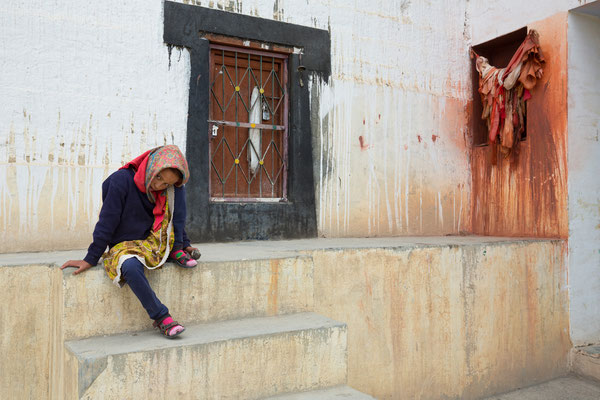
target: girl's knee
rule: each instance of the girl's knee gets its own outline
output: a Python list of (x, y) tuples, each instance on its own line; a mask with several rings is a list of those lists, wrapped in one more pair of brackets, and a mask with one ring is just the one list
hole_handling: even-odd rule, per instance
[(143, 273), (143, 265), (135, 258), (130, 258), (122, 263), (121, 268), (121, 274), (127, 281), (127, 277), (133, 275)]

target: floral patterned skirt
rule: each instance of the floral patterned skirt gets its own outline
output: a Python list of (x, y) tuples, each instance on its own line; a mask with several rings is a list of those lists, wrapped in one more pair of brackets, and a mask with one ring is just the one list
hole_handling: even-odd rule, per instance
[(160, 268), (166, 261), (173, 246), (174, 240), (174, 236), (172, 219), (173, 213), (170, 209), (170, 204), (173, 204), (174, 191), (171, 187), (167, 192), (167, 198), (165, 216), (158, 231), (152, 231), (146, 239), (120, 242), (111, 248), (102, 256), (103, 260), (104, 268), (110, 279), (121, 288), (125, 283), (121, 276), (121, 266), (127, 259), (136, 258), (148, 269), (153, 269)]

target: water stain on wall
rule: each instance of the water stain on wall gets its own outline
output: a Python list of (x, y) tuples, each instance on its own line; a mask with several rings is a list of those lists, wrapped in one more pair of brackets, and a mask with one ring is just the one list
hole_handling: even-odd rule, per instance
[(527, 139), (519, 143), (519, 149), (507, 159), (498, 156), (498, 165), (491, 165), (490, 160), (494, 146), (480, 147), (473, 149), (473, 231), (477, 234), (508, 236), (568, 237), (567, 192), (567, 151), (566, 147), (567, 133), (567, 81), (566, 12), (528, 26), (539, 31), (541, 45), (546, 61), (543, 77), (532, 91), (532, 99), (528, 100)]
[[(61, 123), (61, 111), (56, 114), (56, 134), (48, 137), (40, 134), (40, 126), (34, 115), (25, 110), (23, 120), (13, 122), (6, 141), (0, 147), (0, 180), (0, 225), (4, 227), (0, 239), (0, 252), (9, 252), (42, 249), (63, 249), (85, 247), (91, 240), (91, 231), (95, 224), (101, 204), (101, 185), (106, 176), (143, 149), (155, 146), (154, 140), (172, 144), (173, 137), (171, 132), (159, 133), (155, 114), (148, 116), (136, 127), (134, 122), (138, 117), (131, 114), (129, 126), (122, 128), (123, 143), (113, 141), (97, 133), (100, 122), (92, 113), (78, 125)], [(22, 126), (21, 131), (17, 132), (15, 126)], [(154, 139), (148, 139), (149, 132)], [(114, 162), (115, 155), (119, 160)]]
[[(448, 234), (470, 229), (470, 186), (468, 149), (463, 140), (466, 115), (463, 111), (471, 93), (460, 84), (469, 68), (462, 51), (465, 45), (461, 32), (465, 10), (464, 3), (443, 12), (425, 2), (385, 2), (342, 4), (255, 0), (243, 2), (245, 13), (330, 30), (332, 41), (332, 84), (313, 79), (311, 90), (315, 188), (318, 204), (319, 234), (327, 236), (426, 234)], [(184, 136), (188, 79), (179, 63), (189, 65), (187, 57), (170, 60), (159, 31), (145, 32), (144, 43), (154, 43), (149, 57), (137, 57), (159, 71), (156, 81), (175, 79), (162, 89), (170, 96), (165, 103), (156, 100), (153, 91), (135, 93), (136, 77), (122, 74), (119, 82), (104, 78), (100, 69), (90, 71), (90, 76), (72, 85), (55, 112), (36, 105), (12, 112), (0, 143), (0, 225), (5, 226), (0, 250), (58, 249), (87, 246), (101, 204), (100, 184), (107, 175), (139, 152), (155, 145), (178, 142)], [(97, 57), (101, 65), (105, 60), (99, 55), (120, 53), (120, 39), (134, 32), (110, 28), (101, 49), (78, 48), (79, 55)], [(188, 0), (183, 2), (242, 13), (242, 0)], [(102, 89), (102, 97), (85, 97), (78, 102), (69, 97), (84, 88)], [(422, 68), (439, 62), (435, 54), (449, 54), (442, 67)], [(123, 73), (131, 69), (127, 62), (109, 64)], [(160, 14), (150, 8), (145, 18), (160, 21)], [(423, 40), (433, 40), (435, 52), (423, 48)], [(65, 30), (82, 28), (69, 21), (62, 21)], [(58, 75), (51, 80), (53, 85), (64, 84), (65, 76)], [(95, 26), (85, 32), (91, 37), (99, 34)], [(140, 80), (137, 88), (148, 87), (147, 82)], [(161, 107), (162, 115), (156, 116), (156, 107)]]
[[(319, 151), (315, 154), (317, 172), (319, 229), (326, 235), (349, 235), (364, 234), (373, 235), (458, 233), (470, 230), (469, 191), (469, 170), (464, 158), (466, 150), (460, 116), (450, 120), (439, 118), (432, 124), (425, 123), (428, 119), (414, 111), (424, 101), (423, 112), (432, 112), (432, 109), (459, 108), (463, 126), (466, 120), (466, 102), (462, 100), (440, 100), (434, 96), (421, 96), (385, 87), (373, 88), (333, 80), (332, 86), (310, 87), (320, 91), (321, 121), (327, 120), (327, 130), (342, 133), (334, 138), (316, 135)], [(441, 132), (446, 136), (461, 137), (448, 142), (440, 140)], [(364, 98), (373, 99), (386, 98), (380, 102), (360, 102)], [(428, 134), (409, 135), (415, 127)], [(348, 93), (334, 99), (329, 97), (335, 89), (335, 95)], [(329, 107), (321, 106), (327, 99), (334, 103), (326, 103)], [(323, 130), (324, 123), (315, 127)]]

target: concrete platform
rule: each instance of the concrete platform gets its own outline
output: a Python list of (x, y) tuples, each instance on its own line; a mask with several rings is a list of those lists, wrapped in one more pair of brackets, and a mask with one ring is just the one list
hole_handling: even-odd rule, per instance
[[(197, 268), (188, 271), (171, 265), (147, 275), (162, 301), (167, 304), (175, 318), (190, 327), (196, 323), (314, 312), (347, 324), (347, 380), (318, 382), (319, 387), (346, 384), (376, 398), (447, 398), (478, 399), (568, 374), (569, 341), (566, 242), (558, 239), (467, 237), (421, 237), (330, 239), (200, 244), (203, 255)], [(6, 355), (0, 363), (0, 385), (6, 398), (60, 398), (78, 398), (80, 361), (65, 350), (64, 342), (109, 334), (138, 332), (149, 328), (149, 319), (128, 288), (119, 289), (108, 280), (100, 266), (77, 276), (57, 268), (68, 259), (81, 259), (86, 250), (66, 252), (0, 255), (0, 299), (6, 311), (19, 310), (19, 318), (9, 320), (0, 350)], [(167, 384), (189, 374), (222, 381), (214, 385), (235, 397), (255, 398), (316, 389), (274, 382), (272, 378), (294, 364), (304, 349), (300, 342), (317, 343), (318, 329), (305, 341), (300, 334), (283, 333), (262, 339), (242, 337), (224, 341), (95, 357), (84, 368), (81, 373), (99, 374), (88, 389), (91, 397), (108, 398), (120, 380), (151, 384), (148, 396), (140, 387), (130, 398), (164, 398), (157, 387), (180, 388), (169, 394), (185, 397), (192, 390), (200, 390), (197, 398), (215, 398), (220, 394), (202, 392), (193, 379), (188, 387)], [(268, 369), (268, 378), (255, 378), (260, 371), (248, 366), (257, 360), (270, 358), (273, 354), (291, 361), (287, 367), (274, 361), (275, 370)], [(251, 395), (235, 392), (246, 379), (259, 380), (246, 387), (261, 389)], [(317, 357), (300, 375), (322, 368)], [(318, 347), (307, 350), (316, 357), (323, 351)], [(233, 360), (214, 365), (205, 360)], [(178, 365), (157, 371), (155, 367), (161, 365)], [(210, 374), (213, 369), (222, 373), (217, 378)]]
[(91, 338), (67, 342), (65, 344), (70, 353), (67, 362), (70, 377), (75, 378), (68, 386), (71, 390), (67, 398), (95, 399), (100, 398), (165, 398), (180, 396), (198, 398), (255, 398), (290, 392), (320, 389), (345, 383), (347, 374), (346, 325), (314, 313), (300, 313), (293, 315), (235, 320), (189, 326), (181, 336), (171, 340), (163, 337), (156, 331)]
[(263, 400), (372, 400), (376, 398), (360, 392), (348, 386), (339, 386), (332, 388), (291, 394), (269, 397)]
[(504, 394), (489, 397), (483, 400), (596, 400), (600, 399), (600, 384), (572, 376), (568, 376), (526, 388), (521, 389)]

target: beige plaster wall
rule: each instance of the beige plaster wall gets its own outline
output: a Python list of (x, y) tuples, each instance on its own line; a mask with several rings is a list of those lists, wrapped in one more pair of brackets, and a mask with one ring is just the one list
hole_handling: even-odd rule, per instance
[(554, 241), (496, 246), (481, 245), (473, 246), (417, 248), (413, 250), (385, 250), (327, 251), (314, 254), (315, 270), (315, 311), (348, 324), (349, 385), (380, 399), (432, 399), (449, 398), (472, 399), (549, 379), (567, 373), (567, 355), (570, 348), (565, 249), (563, 242)]
[(2, 324), (0, 339), (0, 397), (7, 399), (47, 399), (61, 378), (63, 349), (61, 312), (62, 306), (62, 277), (57, 269), (44, 265), (30, 265), (18, 267), (4, 266), (0, 265), (0, 320)]
[[(179, 320), (188, 324), (251, 317), (296, 313), (313, 310), (313, 261), (309, 256), (279, 259), (202, 263), (199, 269), (182, 269), (169, 264), (159, 270), (147, 271), (148, 280), (159, 298)], [(69, 271), (64, 273), (64, 307), (63, 319), (65, 323), (64, 334), (66, 340), (149, 329), (148, 316), (131, 290), (127, 287), (120, 288), (109, 282), (104, 269), (100, 266), (76, 276)]]

